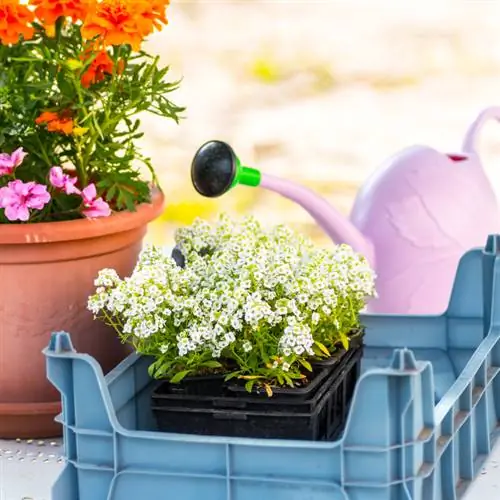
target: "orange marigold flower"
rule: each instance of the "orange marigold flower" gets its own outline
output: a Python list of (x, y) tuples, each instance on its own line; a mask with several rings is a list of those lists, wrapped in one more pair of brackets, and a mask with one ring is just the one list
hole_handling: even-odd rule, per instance
[[(87, 88), (91, 85), (102, 81), (105, 77), (105, 75), (112, 75), (113, 73), (114, 63), (106, 50), (100, 50), (84, 73), (81, 78), (81, 82), (84, 87)], [(89, 58), (88, 54), (84, 54), (83, 58)], [(120, 66), (118, 66), (117, 71), (120, 72)], [(90, 55), (92, 58), (93, 54)]]
[(133, 1), (127, 0), (102, 0), (96, 4), (94, 9), (88, 15), (81, 30), (83, 38), (92, 39), (98, 37), (102, 45), (114, 45), (129, 44), (133, 50), (138, 51), (145, 36), (149, 35), (155, 28), (160, 29), (162, 23), (166, 25), (165, 9), (168, 4), (167, 0), (137, 0)]
[(59, 118), (59, 115), (56, 113), (51, 112), (53, 111), (44, 111), (34, 122), (38, 125), (56, 120)]
[(152, 24), (157, 30), (161, 30), (163, 24), (168, 24), (168, 20), (166, 16), (166, 7), (170, 4), (170, 0), (150, 0), (149, 7), (143, 14), (144, 17), (151, 20)]
[(55, 38), (56, 34), (56, 29), (55, 24), (47, 24), (44, 26), (45, 30), (46, 36), (50, 38)]
[(72, 133), (74, 125), (72, 118), (64, 114), (59, 114), (54, 112), (46, 111), (41, 113), (41, 114), (35, 121), (36, 124), (47, 124), (47, 130), (53, 132), (60, 132), (68, 135)]
[(46, 123), (52, 121), (57, 120), (58, 118), (58, 114), (54, 112), (44, 111), (46, 112), (42, 112), (40, 116), (36, 118), (35, 123), (38, 124)]
[(30, 0), (30, 4), (35, 7), (35, 13), (38, 18), (49, 25), (54, 25), (59, 17), (70, 17), (73, 21), (82, 20), (84, 19), (91, 8), (93, 1), (89, 0)]
[(34, 14), (30, 11), (28, 7), (19, 3), (19, 0), (0, 0), (0, 41), (4, 44), (14, 44), (18, 42), (21, 34), (26, 39), (31, 39), (33, 35), (34, 31), (33, 27), (29, 25), (34, 21)]

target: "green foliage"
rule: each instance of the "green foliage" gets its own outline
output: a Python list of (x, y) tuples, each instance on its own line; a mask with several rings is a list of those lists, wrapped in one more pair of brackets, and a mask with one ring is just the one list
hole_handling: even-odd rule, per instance
[[(144, 110), (178, 122), (184, 109), (169, 101), (169, 94), (178, 88), (179, 81), (167, 82), (168, 67), (160, 68), (158, 59), (143, 52), (134, 53), (127, 44), (103, 50), (112, 62), (112, 71), (103, 73), (89, 85), (84, 85), (81, 78), (93, 70), (92, 64), (101, 51), (93, 52), (91, 42), (83, 41), (78, 24), (65, 23), (61, 17), (56, 25), (55, 36), (51, 39), (41, 26), (36, 26), (36, 33), (33, 39), (12, 45), (0, 45), (0, 152), (11, 153), (21, 146), (28, 155), (16, 174), (17, 178), (45, 183), (51, 166), (61, 166), (75, 171), (81, 188), (93, 182), (114, 210), (133, 210), (137, 204), (150, 199), (150, 182), (158, 183), (150, 160), (142, 154), (136, 141), (141, 138), (140, 122), (135, 116)], [(72, 132), (49, 131), (45, 123), (36, 123), (37, 118), (48, 110), (71, 120)], [(42, 220), (56, 220), (55, 214), (64, 208), (56, 204), (50, 208), (53, 213), (45, 213)], [(150, 173), (150, 179), (142, 179), (137, 166), (137, 162), (145, 164)], [(10, 179), (0, 176), (0, 188)]]
[(318, 249), (307, 239), (281, 225), (266, 231), (252, 216), (238, 224), (222, 216), (214, 225), (198, 219), (191, 226), (178, 229), (175, 244), (186, 260), (183, 268), (160, 249), (152, 247), (144, 250), (131, 277), (123, 280), (111, 269), (102, 269), (96, 280), (96, 293), (89, 299), (88, 308), (100, 319), (114, 328), (123, 340), (131, 343), (138, 352), (155, 358), (149, 372), (152, 377), (169, 379), (173, 383), (180, 382), (184, 377), (213, 373), (224, 373), (227, 380), (239, 379), (249, 391), (256, 386), (271, 394), (274, 386), (299, 386), (311, 379), (312, 361), (329, 357), (341, 348), (348, 349), (352, 332), (359, 329), (359, 314), (369, 298), (375, 296), (374, 273), (365, 258), (343, 244), (328, 250)]

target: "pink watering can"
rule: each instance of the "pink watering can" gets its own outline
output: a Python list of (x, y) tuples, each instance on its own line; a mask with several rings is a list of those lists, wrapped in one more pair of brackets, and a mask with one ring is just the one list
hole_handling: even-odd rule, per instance
[(459, 258), (467, 251), (474, 247), (482, 245), (489, 234), (500, 232), (500, 214), (496, 198), (483, 169), (476, 150), (476, 136), (486, 121), (492, 118), (500, 119), (500, 107), (491, 107), (482, 112), (468, 130), (463, 143), (462, 152), (445, 154), (426, 146), (412, 146), (395, 155), (378, 168), (360, 189), (349, 218), (345, 218), (324, 199), (309, 189), (288, 180), (265, 174), (253, 168), (243, 166), (229, 145), (219, 141), (206, 142), (197, 152), (193, 160), (191, 174), (195, 189), (204, 196), (216, 198), (238, 184), (261, 187), (274, 191), (299, 204), (312, 216), (334, 242), (348, 244), (367, 258), (376, 271), (378, 299), (371, 301), (369, 307), (372, 312), (411, 314), (438, 314), (446, 310)]

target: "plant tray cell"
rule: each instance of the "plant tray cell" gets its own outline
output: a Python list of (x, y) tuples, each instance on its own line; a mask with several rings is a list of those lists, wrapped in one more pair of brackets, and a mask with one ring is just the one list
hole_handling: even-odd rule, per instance
[[(221, 380), (219, 385), (214, 384), (209, 387), (205, 384), (207, 391), (201, 395), (201, 391), (175, 391), (174, 385), (167, 382), (159, 382), (155, 387), (152, 397), (152, 405), (157, 408), (171, 408), (175, 407), (259, 411), (274, 411), (277, 404), (285, 411), (297, 413), (314, 413), (316, 407), (328, 388), (342, 371), (344, 366), (349, 363), (350, 357), (355, 356), (356, 350), (352, 349), (337, 359), (338, 365), (323, 368), (315, 373), (315, 377), (306, 387), (295, 390), (275, 387), (272, 398), (263, 393), (230, 390)], [(357, 347), (362, 350), (362, 345)]]
[(216, 395), (223, 391), (224, 381), (224, 375), (210, 375), (212, 376), (187, 377), (179, 383), (175, 384), (164, 382), (161, 383), (158, 390), (165, 392), (172, 395), (193, 396)]
[[(322, 440), (335, 439), (343, 428), (348, 409), (360, 371), (360, 365), (363, 346), (359, 346), (343, 353), (335, 366), (322, 370), (309, 385), (315, 387), (306, 395), (302, 392), (300, 398), (259, 395), (226, 391), (227, 396), (195, 398), (191, 395), (170, 394), (162, 392), (162, 385), (154, 391), (152, 397), (152, 409), (157, 421), (159, 429), (166, 432), (243, 437)], [(167, 389), (170, 384), (164, 383)]]

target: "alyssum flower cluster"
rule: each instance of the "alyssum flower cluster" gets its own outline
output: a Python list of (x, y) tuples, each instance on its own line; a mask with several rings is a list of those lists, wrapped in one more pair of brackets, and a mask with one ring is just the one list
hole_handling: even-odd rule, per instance
[(329, 356), (341, 347), (348, 348), (350, 332), (359, 327), (359, 314), (368, 299), (375, 296), (375, 274), (363, 256), (356, 254), (347, 244), (328, 249), (317, 248), (307, 239), (284, 226), (278, 226), (266, 231), (253, 217), (238, 223), (223, 215), (214, 226), (200, 220), (176, 232), (176, 243), (184, 258), (183, 266), (157, 248), (149, 247), (144, 250), (132, 276), (121, 280), (113, 269), (102, 270), (96, 280), (96, 293), (89, 298), (88, 307), (98, 317), (114, 327), (123, 340), (131, 342), (137, 351), (157, 358), (149, 368), (152, 376), (178, 382), (185, 376), (211, 372), (227, 373), (227, 379), (234, 377), (243, 378), (249, 391), (256, 382), (272, 394), (272, 386), (301, 384), (311, 370), (310, 360)]
[[(151, 200), (151, 182), (157, 182), (150, 160), (142, 155), (135, 142), (142, 136), (137, 114), (146, 111), (178, 121), (178, 114), (183, 110), (168, 101), (167, 94), (177, 87), (177, 82), (171, 83), (164, 81), (169, 68), (159, 68), (159, 58), (150, 56), (140, 48), (145, 38), (167, 24), (166, 10), (170, 0), (0, 0), (0, 175), (1, 201), (0, 222), (25, 221), (33, 222), (65, 220), (85, 216), (106, 216), (113, 210), (133, 210), (137, 204)], [(151, 173), (151, 180), (143, 180), (137, 165), (141, 161)], [(47, 192), (52, 189), (50, 204)]]

